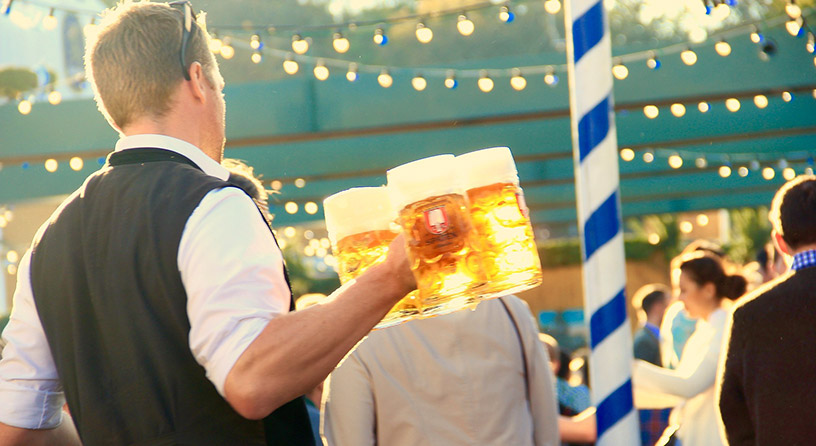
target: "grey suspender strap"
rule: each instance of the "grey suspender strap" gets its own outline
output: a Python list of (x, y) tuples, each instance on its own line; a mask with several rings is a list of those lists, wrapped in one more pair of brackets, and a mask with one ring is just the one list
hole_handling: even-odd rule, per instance
[(518, 339), (522, 357), (524, 373), (525, 393), (529, 402), (528, 364), (525, 346), (522, 337), (516, 317), (509, 308), (503, 297), (497, 299), (501, 304), (513, 323), (513, 326)]

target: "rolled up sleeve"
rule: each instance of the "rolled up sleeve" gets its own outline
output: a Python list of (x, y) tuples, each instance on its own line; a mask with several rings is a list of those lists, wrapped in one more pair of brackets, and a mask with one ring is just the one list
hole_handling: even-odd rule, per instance
[(273, 317), (288, 312), (290, 295), (283, 270), (283, 258), (270, 231), (250, 198), (237, 188), (225, 188), (208, 193), (188, 220), (182, 235), (178, 256), (178, 265), (188, 298), (187, 309), (190, 324), (189, 345), (196, 359), (205, 369), (208, 378), (223, 397), (226, 377), (239, 357), (263, 330)]
[(62, 413), (61, 409), (65, 402), (64, 396), (48, 343), (43, 330), (33, 298), (30, 282), (30, 253), (26, 253), (19, 264), (16, 289), (13, 300), (13, 308), (8, 324), (2, 334), (5, 344), (0, 361), (0, 416), (0, 422), (16, 427), (30, 429), (48, 429), (57, 427), (62, 422)]

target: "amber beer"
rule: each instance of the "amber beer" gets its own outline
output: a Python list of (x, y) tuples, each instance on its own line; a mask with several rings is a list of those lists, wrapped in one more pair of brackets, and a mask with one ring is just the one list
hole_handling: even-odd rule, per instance
[[(385, 258), (389, 245), (398, 234), (390, 228), (395, 218), (386, 189), (382, 187), (351, 188), (324, 199), (324, 208), (327, 228), (332, 245), (332, 250), (337, 261), (337, 270), (340, 280), (344, 284), (360, 275), (372, 266), (382, 262)], [(419, 315), (420, 309), (416, 291), (408, 295), (395, 305), (375, 328), (381, 328), (398, 324)]]
[(470, 219), (467, 201), (455, 170), (456, 162), (453, 155), (442, 155), (414, 161), (387, 171), (388, 186), (395, 209), (399, 209), (399, 221), (405, 235), (407, 252), (417, 284), (423, 316), (438, 315), (458, 310), (475, 304), (486, 280), (479, 256), (478, 241)]
[(458, 168), (465, 180), (472, 221), (480, 239), (483, 265), (487, 274), (488, 284), (482, 297), (486, 299), (514, 293), (538, 286), (542, 281), (541, 265), (523, 192), (519, 185), (517, 170), (510, 150), (506, 147), (496, 147), (468, 153), (457, 157)]

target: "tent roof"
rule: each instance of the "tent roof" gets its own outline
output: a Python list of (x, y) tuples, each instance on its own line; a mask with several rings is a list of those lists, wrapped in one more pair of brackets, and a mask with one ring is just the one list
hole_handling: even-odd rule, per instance
[[(412, 160), (442, 153), (462, 153), (490, 146), (509, 146), (513, 151), (534, 224), (574, 229), (575, 215), (572, 156), (566, 75), (556, 87), (546, 86), (539, 76), (529, 76), (526, 90), (514, 92), (505, 79), (495, 79), (497, 85), (491, 93), (479, 92), (473, 79), (463, 79), (457, 89), (449, 90), (431, 78), (425, 92), (413, 91), (408, 74), (394, 74), (394, 86), (383, 90), (373, 75), (364, 73), (352, 84), (336, 73), (323, 83), (317, 80), (302, 73), (279, 82), (227, 86), (227, 156), (246, 160), (266, 180), (280, 179), (285, 185), (271, 206), (278, 226), (322, 219), (322, 208), (315, 216), (304, 213), (302, 204), (308, 201), (321, 202), (324, 197), (349, 187), (384, 184), (386, 169)], [(663, 57), (661, 70), (651, 71), (641, 62), (630, 64), (628, 78), (615, 82), (616, 119), (619, 147), (631, 147), (637, 155), (633, 161), (620, 163), (622, 210), (625, 216), (731, 207), (766, 205), (783, 180), (777, 162), (783, 158), (801, 174), (816, 146), (816, 73), (813, 56), (805, 52), (804, 43), (779, 31), (771, 34), (778, 44), (777, 54), (767, 63), (757, 58), (757, 47), (746, 38), (733, 39), (730, 57), (718, 57), (712, 45), (696, 49), (700, 60), (693, 66), (684, 66), (677, 54)], [(28, 116), (19, 115), (13, 103), (0, 107), (0, 204), (72, 192), (111, 149), (117, 138), (90, 101), (67, 101), (57, 106), (36, 104)], [(767, 181), (756, 170), (741, 178), (735, 171), (753, 160), (776, 167), (775, 179)], [(65, 161), (74, 156), (85, 158), (85, 167), (77, 173), (71, 170)], [(645, 118), (642, 108), (649, 104), (658, 105), (660, 113), (656, 119)], [(42, 164), (49, 157), (60, 161), (59, 171), (48, 174)], [(680, 169), (669, 168), (666, 158), (677, 153), (685, 160)], [(723, 100), (736, 97), (742, 104), (738, 112), (727, 111)], [(670, 104), (685, 103), (685, 115), (678, 118), (669, 113)], [(291, 200), (301, 204), (298, 214), (288, 215), (282, 205)], [(716, 169), (729, 161), (735, 173), (722, 179)], [(755, 94), (767, 95), (768, 106), (760, 109), (752, 103)], [(695, 167), (695, 158), (705, 156), (709, 165), (704, 168)], [(705, 100), (711, 107), (707, 113), (698, 112), (697, 104)], [(654, 151), (654, 163), (643, 162), (642, 153)], [(793, 93), (793, 101), (785, 102), (780, 95), (784, 90)], [(306, 180), (303, 189), (292, 185), (295, 178)], [(524, 58), (515, 63), (524, 67)]]

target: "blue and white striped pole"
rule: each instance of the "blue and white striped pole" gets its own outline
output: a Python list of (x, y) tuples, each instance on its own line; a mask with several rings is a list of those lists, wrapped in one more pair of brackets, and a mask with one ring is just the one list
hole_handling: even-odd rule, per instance
[(585, 319), (589, 321), (591, 355), (589, 368), (593, 403), (597, 408), (597, 444), (601, 446), (640, 445), (638, 417), (633, 405), (631, 378), (632, 338), (626, 310), (625, 283), (625, 259), (620, 204), (617, 146), (613, 107), (610, 34), (603, 0), (565, 0), (565, 13), (571, 117), (578, 221), (582, 245)]

